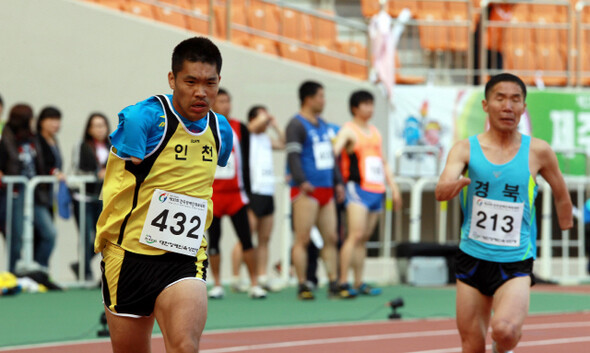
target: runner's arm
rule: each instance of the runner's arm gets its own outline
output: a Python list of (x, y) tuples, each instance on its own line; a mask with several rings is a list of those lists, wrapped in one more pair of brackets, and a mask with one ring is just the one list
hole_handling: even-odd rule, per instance
[(339, 130), (338, 134), (337, 134), (333, 144), (334, 152), (335, 156), (337, 157), (341, 154), (343, 149), (348, 146), (349, 142), (352, 140), (351, 136), (352, 136), (351, 132), (352, 132), (346, 125)]
[(438, 201), (446, 201), (451, 199), (458, 195), (462, 188), (470, 184), (471, 179), (464, 177), (460, 178), (464, 172), (469, 160), (469, 150), (470, 146), (468, 140), (463, 140), (454, 145), (449, 153), (445, 167), (440, 177), (435, 189), (435, 196)]
[(391, 190), (392, 194), (392, 200), (394, 204), (394, 209), (398, 212), (401, 208), (403, 203), (399, 187), (395, 181), (393, 174), (387, 162), (383, 158), (383, 164), (385, 175), (386, 181)]
[(301, 154), (304, 142), (305, 142), (306, 134), (305, 128), (301, 122), (296, 119), (292, 119), (288, 125), (286, 131), (286, 140), (287, 162), (292, 179), (295, 185), (300, 185), (307, 181), (301, 162)]
[(540, 162), (542, 163), (538, 173), (550, 184), (555, 199), (554, 203), (556, 208), (560, 228), (563, 230), (569, 229), (573, 227), (573, 215), (571, 198), (563, 177), (560, 171), (556, 155), (548, 144), (543, 141), (538, 157)]

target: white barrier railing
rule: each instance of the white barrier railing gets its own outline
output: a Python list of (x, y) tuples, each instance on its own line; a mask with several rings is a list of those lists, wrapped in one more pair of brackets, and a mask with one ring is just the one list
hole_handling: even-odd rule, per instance
[[(6, 260), (7, 268), (10, 268), (12, 242), (14, 234), (12, 234), (13, 193), (15, 184), (22, 184), (24, 193), (23, 226), (21, 256), (21, 267), (24, 271), (34, 268), (34, 210), (35, 202), (34, 197), (36, 187), (41, 184), (56, 184), (59, 179), (55, 176), (36, 176), (30, 179), (23, 176), (4, 176), (1, 181), (7, 185), (6, 210)], [(85, 202), (80, 202), (79, 232), (79, 250), (78, 254), (79, 266), (79, 272), (78, 274), (79, 282), (84, 282), (85, 265), (84, 261), (86, 245), (85, 222), (86, 222), (85, 211)], [(97, 177), (90, 175), (74, 175), (66, 177), (67, 183), (71, 185), (78, 184), (80, 188), (80, 195), (84, 198), (86, 194), (86, 184), (97, 182)]]

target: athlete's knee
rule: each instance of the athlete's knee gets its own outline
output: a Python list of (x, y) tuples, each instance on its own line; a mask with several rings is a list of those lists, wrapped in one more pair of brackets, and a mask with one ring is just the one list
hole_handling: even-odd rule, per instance
[(169, 351), (175, 353), (198, 353), (199, 349), (199, 337), (186, 337), (170, 342)]
[(500, 318), (496, 320), (492, 320), (491, 326), (492, 330), (492, 336), (493, 340), (497, 342), (501, 346), (505, 348), (510, 349), (514, 347), (518, 342), (521, 336), (521, 331), (520, 326), (516, 324), (505, 319)]

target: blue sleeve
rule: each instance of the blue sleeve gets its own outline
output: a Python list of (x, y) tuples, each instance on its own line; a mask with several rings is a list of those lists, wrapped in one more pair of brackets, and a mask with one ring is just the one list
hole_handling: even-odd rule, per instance
[(218, 120), (218, 124), (220, 132), (221, 149), (218, 158), (218, 165), (223, 167), (226, 166), (233, 147), (233, 131), (228, 121), (223, 115), (217, 114)]
[(148, 152), (148, 145), (153, 145), (153, 141), (159, 141), (163, 133), (164, 128), (154, 130), (153, 128), (158, 126), (158, 122), (163, 114), (161, 104), (154, 96), (146, 100), (125, 108), (118, 114), (119, 118), (119, 123), (116, 130), (111, 135), (111, 143), (117, 150), (117, 154), (123, 157), (131, 156), (143, 159)]

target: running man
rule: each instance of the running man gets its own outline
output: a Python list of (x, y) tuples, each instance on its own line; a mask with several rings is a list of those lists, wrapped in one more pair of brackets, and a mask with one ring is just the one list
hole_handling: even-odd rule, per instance
[(107, 163), (103, 189), (103, 210), (97, 224), (95, 252), (102, 252), (102, 295), (114, 353), (139, 352), (150, 352), (151, 333), (156, 319), (161, 328), (167, 352), (196, 352), (207, 317), (206, 271), (207, 267), (207, 242), (204, 235), (213, 218), (212, 186), (217, 165), (225, 166), (232, 148), (232, 130), (226, 119), (213, 113), (210, 108), (217, 96), (222, 62), (221, 54), (215, 44), (205, 37), (193, 37), (175, 46), (172, 57), (172, 70), (168, 75), (168, 83), (174, 94), (154, 96), (122, 110), (119, 114), (119, 125), (111, 137), (113, 147)]
[(464, 353), (485, 351), (486, 332), (491, 324), (494, 353), (510, 352), (518, 343), (522, 334), (522, 326), (529, 309), (530, 286), (534, 285), (533, 262), (536, 256), (536, 216), (534, 203), (537, 193), (536, 176), (541, 175), (552, 187), (560, 227), (563, 231), (573, 226), (572, 207), (569, 193), (558, 166), (556, 155), (546, 142), (519, 133), (517, 129), (521, 116), (525, 111), (526, 88), (521, 79), (511, 74), (503, 73), (492, 77), (485, 86), (485, 98), (482, 102), (483, 110), (488, 114), (490, 126), (488, 131), (458, 142), (450, 151), (446, 164), (435, 190), (437, 201), (448, 201), (459, 194), (464, 218), (461, 231), (460, 250), (456, 259), (457, 295), (457, 323)]
[[(235, 119), (230, 118), (231, 106), (231, 97), (225, 89), (220, 89), (214, 107), (214, 111), (226, 117), (230, 124), (234, 133), (234, 139), (232, 152), (226, 167), (217, 169), (213, 186), (214, 217), (209, 231), (210, 241), (209, 256), (215, 284), (209, 292), (209, 297), (215, 299), (223, 298), (224, 290), (221, 284), (220, 271), (221, 257), (220, 253), (221, 225), (222, 216), (229, 216), (242, 246), (244, 250), (244, 258), (250, 278), (250, 287), (247, 292), (251, 298), (258, 299), (265, 298), (267, 293), (257, 284), (256, 263), (255, 252), (253, 246), (250, 226), (248, 218), (248, 206), (249, 200), (247, 193), (250, 184), (249, 177), (249, 133), (246, 125)], [(233, 288), (238, 288), (239, 278), (233, 278)]]
[(373, 115), (374, 107), (374, 96), (368, 91), (361, 90), (353, 93), (349, 100), (349, 108), (353, 118), (341, 128), (334, 143), (334, 147), (336, 155), (342, 154), (341, 161), (342, 175), (346, 185), (347, 236), (340, 250), (340, 285), (342, 289), (352, 289), (348, 283), (348, 272), (351, 267), (354, 275), (354, 290), (363, 295), (377, 295), (381, 293), (381, 289), (372, 287), (363, 282), (363, 272), (366, 255), (366, 243), (374, 231), (383, 208), (383, 203), (385, 196), (385, 181), (391, 190), (393, 203), (396, 210), (400, 209), (402, 203), (401, 194), (382, 152), (382, 138), (377, 128), (369, 122)]
[(294, 232), (295, 236), (292, 252), (293, 262), (299, 283), (298, 298), (304, 300), (310, 300), (315, 298), (311, 288), (306, 285), (307, 250), (312, 226), (316, 225), (325, 241), (321, 253), (330, 283), (328, 291), (329, 296), (339, 298), (351, 298), (355, 295), (347, 290), (339, 290), (337, 265), (338, 257), (337, 246), (336, 211), (334, 193), (340, 201), (345, 197), (340, 174), (335, 164), (335, 158), (327, 124), (320, 116), (324, 108), (325, 101), (323, 86), (316, 82), (306, 81), (299, 87), (299, 96), (301, 107), (299, 114), (292, 118), (286, 129), (288, 172), (291, 176), (291, 196)]

